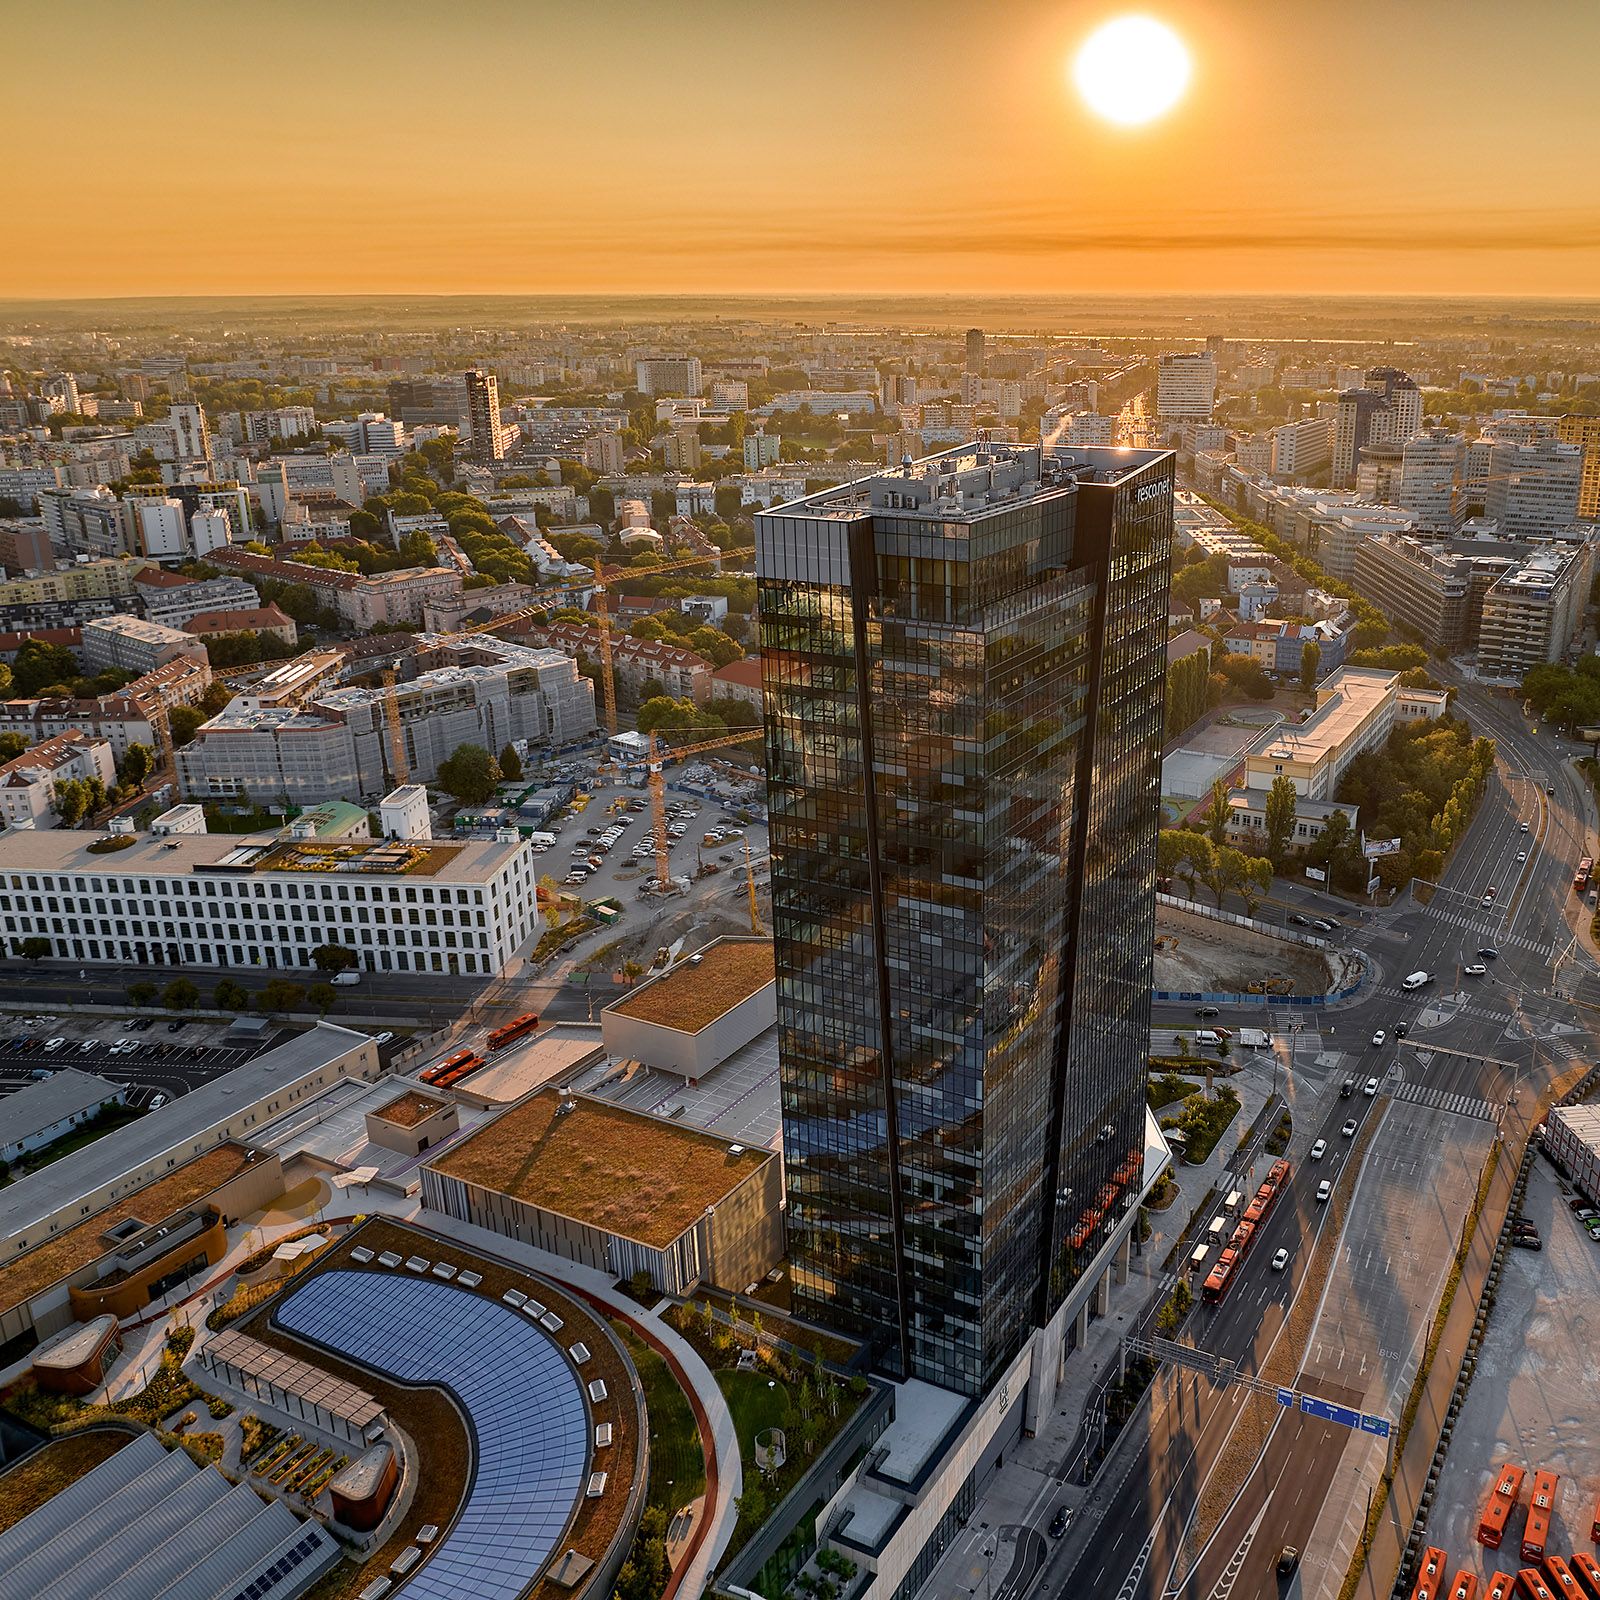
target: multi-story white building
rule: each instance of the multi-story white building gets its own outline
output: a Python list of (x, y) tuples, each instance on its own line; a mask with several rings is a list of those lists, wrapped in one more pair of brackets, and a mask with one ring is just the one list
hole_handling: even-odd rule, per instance
[(404, 424), (379, 413), (361, 413), (355, 420), (326, 423), (323, 428), (324, 434), (342, 439), (352, 454), (372, 454), (390, 458), (404, 454), (406, 447)]
[(490, 975), (498, 972), (538, 928), (535, 857), (520, 837), (477, 842), (345, 841), (329, 844), (268, 835), (127, 835), (134, 843), (112, 853), (92, 853), (107, 834), (61, 830), (39, 833), (8, 830), (0, 834), (0, 936), (9, 950), (14, 939), (48, 937), (55, 958), (79, 962), (214, 968), (264, 967), (303, 972), (314, 969), (314, 951), (333, 942), (355, 950), (366, 971)]
[(702, 367), (699, 358), (691, 355), (642, 358), (636, 362), (636, 386), (641, 393), (648, 396), (661, 395), (678, 395), (699, 396), (703, 387)]
[(1420, 528), (1429, 532), (1453, 532), (1461, 523), (1466, 501), (1459, 490), (1465, 462), (1465, 446), (1462, 436), (1436, 430), (1419, 434), (1403, 443), (1401, 469), (1394, 502), (1414, 516)]
[(1310, 475), (1327, 465), (1330, 459), (1334, 424), (1331, 418), (1303, 418), (1271, 430), (1272, 475), (1280, 478)]
[(1565, 531), (1577, 517), (1582, 478), (1583, 450), (1580, 446), (1546, 439), (1537, 443), (1496, 443), (1490, 451), (1488, 477), (1484, 498), (1485, 514), (1497, 523), (1502, 538), (1552, 537)]
[(1201, 418), (1209, 420), (1214, 408), (1217, 372), (1215, 358), (1204, 352), (1178, 352), (1160, 354), (1157, 372), (1157, 413), (1163, 419)]
[(131, 550), (122, 502), (107, 488), (97, 486), (89, 488), (47, 488), (38, 494), (38, 504), (48, 537), (55, 547), (70, 554), (108, 559), (127, 553)]
[(167, 426), (173, 436), (176, 460), (181, 464), (202, 463), (208, 460), (210, 455), (210, 438), (207, 424), (202, 408), (195, 404), (176, 404), (171, 407), (167, 420)]
[(55, 786), (58, 782), (95, 778), (108, 790), (115, 782), (115, 758), (109, 741), (72, 730), (53, 735), (0, 767), (0, 815), (8, 827), (19, 829), (48, 829), (56, 826)]

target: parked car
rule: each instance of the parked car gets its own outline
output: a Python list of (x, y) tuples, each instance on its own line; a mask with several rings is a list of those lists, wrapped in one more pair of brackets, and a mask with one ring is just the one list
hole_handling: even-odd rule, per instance
[(177, 1019), (168, 1023), (167, 1030), (170, 1033), (175, 1033), (181, 1031), (186, 1025), (186, 1021), (182, 1019)]
[(46, 1053), (53, 1053), (60, 1049), (68, 1041), (63, 1037), (56, 1037), (46, 1041), (45, 1048)]
[(1542, 1241), (1537, 1234), (1512, 1233), (1511, 1243), (1513, 1247), (1538, 1251), (1542, 1249)]
[(86, 1039), (79, 1046), (79, 1052), (86, 1054), (96, 1050), (101, 1042), (96, 1039)]
[(167, 1103), (167, 1096), (163, 1093), (157, 1093), (151, 1099), (149, 1103), (149, 1110), (155, 1110)]

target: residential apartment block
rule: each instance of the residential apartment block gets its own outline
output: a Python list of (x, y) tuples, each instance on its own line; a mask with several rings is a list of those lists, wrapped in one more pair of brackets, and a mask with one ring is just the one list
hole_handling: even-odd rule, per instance
[(1519, 680), (1531, 667), (1561, 660), (1582, 629), (1594, 564), (1594, 545), (1587, 541), (1582, 544), (1544, 547), (1502, 573), (1484, 592), (1478, 640), (1478, 670), (1483, 676)]
[(108, 789), (115, 783), (115, 760), (110, 742), (73, 730), (52, 736), (0, 767), (0, 815), (8, 827), (16, 829), (48, 829), (56, 826), (55, 784), (62, 781), (96, 778)]
[(370, 629), (375, 623), (420, 625), (426, 607), (459, 605), (464, 590), (461, 573), (445, 567), (403, 569), (366, 577), (353, 573), (306, 566), (231, 548), (215, 552), (210, 563), (226, 570), (308, 586), (352, 628)]
[(1203, 352), (1181, 352), (1160, 354), (1157, 371), (1157, 415), (1164, 419), (1211, 418), (1214, 409), (1217, 373), (1214, 356)]
[(111, 616), (86, 622), (82, 629), (82, 658), (86, 670), (91, 673), (112, 669), (132, 672), (142, 676), (182, 656), (205, 658), (204, 645), (190, 634), (133, 616)]
[(36, 742), (72, 730), (108, 741), (118, 762), (135, 742), (154, 749), (158, 741), (152, 720), (159, 707), (199, 703), (213, 679), (203, 653), (198, 657), (183, 655), (114, 693), (96, 698), (21, 698), (0, 702), (0, 732), (15, 731)]
[[(636, 639), (624, 634), (612, 635), (613, 668), (620, 687), (635, 697), (650, 680), (660, 683), (668, 696), (704, 705), (713, 695), (714, 684), (712, 663), (692, 651), (653, 640)], [(518, 631), (516, 637), (557, 650), (593, 666), (600, 659), (599, 630), (575, 622), (553, 622), (533, 625)]]

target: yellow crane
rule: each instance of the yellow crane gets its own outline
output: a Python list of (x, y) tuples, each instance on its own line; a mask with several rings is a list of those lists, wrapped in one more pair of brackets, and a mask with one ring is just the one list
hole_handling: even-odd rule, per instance
[(398, 787), (409, 782), (410, 772), (405, 752), (405, 746), (396, 693), (398, 661), (392, 661), (384, 667), (382, 674), (383, 694), (383, 708), (389, 743), (392, 782)]
[(752, 934), (761, 937), (765, 937), (765, 930), (760, 919), (753, 863), (748, 837), (745, 838), (744, 847), (747, 892), (751, 930)]
[[(590, 579), (557, 585), (547, 593), (558, 594), (593, 590), (599, 633), (604, 718), (608, 734), (614, 737), (618, 731), (618, 702), (616, 693), (611, 611), (607, 591), (626, 579), (666, 575), (709, 564), (718, 559), (714, 556), (699, 556), (671, 561), (646, 568), (614, 570), (610, 575), (599, 565)], [(547, 603), (505, 614), (471, 626), (466, 632), (495, 632), (542, 616), (550, 609)]]
[[(760, 729), (749, 728), (669, 749), (660, 746), (653, 730), (649, 733), (646, 772), (655, 842), (656, 881), (658, 890), (665, 892), (670, 884), (670, 843), (667, 833), (665, 802), (664, 764), (667, 759), (679, 759), (748, 742), (760, 736)], [(750, 868), (746, 844), (747, 867), (753, 931), (759, 930), (759, 919), (756, 912), (753, 872)]]

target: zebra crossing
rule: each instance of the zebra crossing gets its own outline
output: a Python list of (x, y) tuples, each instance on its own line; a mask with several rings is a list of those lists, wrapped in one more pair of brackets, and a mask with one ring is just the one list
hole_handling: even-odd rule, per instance
[(1533, 939), (1521, 934), (1497, 932), (1497, 924), (1485, 926), (1482, 918), (1463, 910), (1441, 908), (1436, 905), (1430, 912), (1430, 921), (1445, 924), (1469, 932), (1476, 943), (1493, 945), (1498, 948), (1508, 945), (1545, 955), (1550, 955), (1549, 941)]
[(1499, 1120), (1502, 1108), (1481, 1098), (1439, 1090), (1405, 1080), (1394, 1092), (1393, 1099), (1417, 1104), (1451, 1114), (1494, 1122)]

